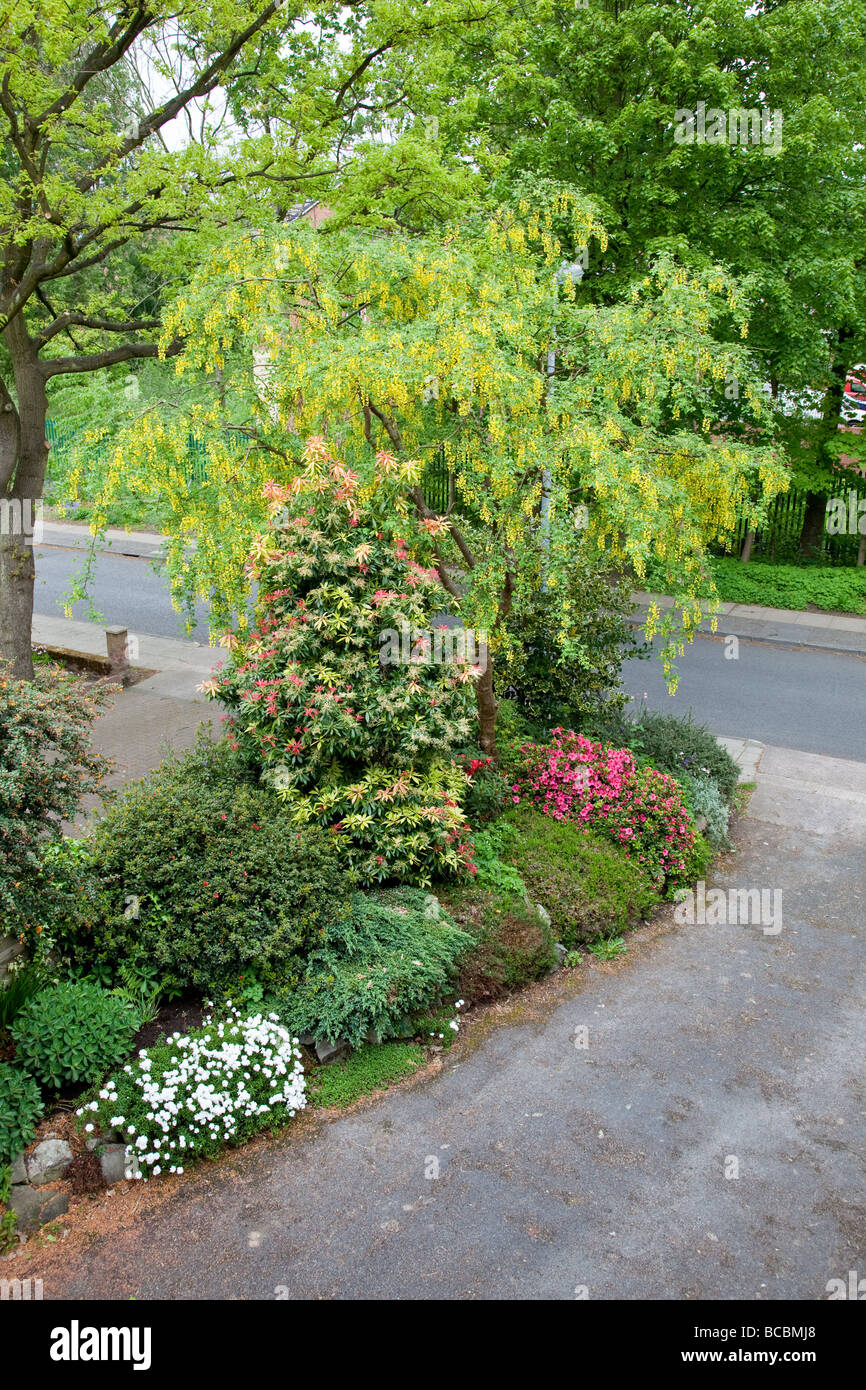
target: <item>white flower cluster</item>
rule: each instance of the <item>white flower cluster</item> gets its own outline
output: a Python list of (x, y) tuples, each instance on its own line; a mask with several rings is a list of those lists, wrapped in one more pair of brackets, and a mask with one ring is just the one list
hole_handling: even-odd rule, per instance
[[(140, 1093), (148, 1123), (145, 1134), (119, 1112), (117, 1084), (112, 1080), (98, 1093), (106, 1108), (114, 1111), (107, 1123), (127, 1134), (126, 1177), (133, 1178), (183, 1172), (182, 1160), (202, 1147), (233, 1140), (243, 1119), (285, 1110), (290, 1117), (306, 1106), (305, 1081), (298, 1042), (279, 1022), (276, 1014), (243, 1017), (228, 1001), (228, 1016), (218, 1023), (205, 1019), (206, 1035), (201, 1038), (174, 1033), (168, 1042), (175, 1049), (167, 1069), (152, 1077), (153, 1061), (143, 1049), (136, 1063), (123, 1067)], [(95, 1100), (86, 1108), (95, 1111), (102, 1107)], [(252, 1092), (267, 1094), (258, 1101)]]

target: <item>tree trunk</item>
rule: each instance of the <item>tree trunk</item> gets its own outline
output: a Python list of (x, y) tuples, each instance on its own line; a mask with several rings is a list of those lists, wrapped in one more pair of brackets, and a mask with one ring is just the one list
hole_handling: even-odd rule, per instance
[(480, 729), (480, 745), (483, 752), (490, 757), (496, 757), (496, 724), (498, 709), (498, 703), (495, 697), (493, 687), (493, 660), (488, 651), (486, 666), (476, 685), (476, 698)]
[(817, 556), (821, 551), (827, 507), (827, 499), (824, 494), (808, 493), (799, 545), (801, 554), (805, 556)]
[(822, 421), (816, 453), (816, 461), (827, 473), (827, 489), (825, 493), (809, 492), (807, 499), (799, 547), (802, 556), (814, 556), (820, 553), (824, 531), (826, 512), (826, 498), (831, 486), (831, 477), (836, 461), (829, 446), (836, 438), (841, 419), (846, 383), (852, 355), (853, 330), (845, 328), (839, 330), (830, 381), (822, 405)]
[(0, 537), (0, 659), (12, 662), (12, 675), (20, 679), (31, 679), (33, 675), (31, 637), (34, 579), (33, 544), (20, 535), (4, 533)]
[(740, 557), (741, 560), (744, 564), (750, 562), (752, 551), (756, 537), (756, 533), (753, 529), (749, 528), (745, 538)]
[(34, 582), (33, 524), (42, 500), (48, 452), (46, 433), (47, 400), (44, 377), (34, 348), (20, 315), (7, 326), (3, 338), (11, 356), (17, 397), (17, 410), (6, 385), (0, 382), (0, 539), (0, 657), (12, 662), (13, 675), (27, 680), (33, 675), (31, 637)]

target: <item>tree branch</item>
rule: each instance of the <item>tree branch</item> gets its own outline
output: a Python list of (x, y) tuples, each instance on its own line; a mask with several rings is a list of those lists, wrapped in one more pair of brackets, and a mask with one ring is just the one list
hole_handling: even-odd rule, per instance
[[(77, 374), (101, 369), (124, 361), (157, 357), (159, 353), (159, 345), (152, 343), (127, 343), (116, 348), (93, 354), (51, 359), (38, 363), (41, 374), (46, 379), (63, 374)], [(165, 356), (174, 356), (180, 352), (184, 344), (178, 339), (165, 350)]]
[(99, 331), (126, 333), (140, 331), (151, 331), (160, 328), (160, 321), (155, 319), (141, 320), (132, 320), (121, 322), (91, 317), (82, 313), (67, 311), (57, 316), (52, 323), (35, 336), (34, 341), (43, 346), (55, 336), (72, 326), (83, 327)]

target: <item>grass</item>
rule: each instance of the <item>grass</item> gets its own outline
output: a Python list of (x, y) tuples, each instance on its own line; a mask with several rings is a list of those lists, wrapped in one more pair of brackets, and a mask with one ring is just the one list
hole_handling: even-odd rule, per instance
[(394, 1042), (365, 1045), (348, 1056), (308, 1074), (307, 1085), (308, 1105), (315, 1108), (345, 1107), (367, 1094), (387, 1087), (413, 1074), (425, 1063), (424, 1049), (415, 1044)]
[[(803, 611), (811, 607), (821, 611), (866, 614), (866, 567), (827, 566), (818, 564), (774, 564), (761, 560), (754, 560), (747, 564), (734, 557), (711, 558), (710, 563), (721, 601)], [(646, 585), (655, 592), (664, 592), (666, 587), (660, 573), (654, 572)]]

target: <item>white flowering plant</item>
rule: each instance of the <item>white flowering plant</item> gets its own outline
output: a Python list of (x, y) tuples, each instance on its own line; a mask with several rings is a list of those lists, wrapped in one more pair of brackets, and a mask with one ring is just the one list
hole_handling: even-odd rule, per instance
[(242, 1142), (263, 1129), (279, 1127), (306, 1105), (305, 1080), (298, 1042), (273, 1013), (244, 1016), (229, 1000), (219, 1018), (207, 1016), (202, 1028), (187, 1034), (176, 1033), (157, 1046), (141, 1050), (136, 1058), (102, 1086), (97, 1095), (76, 1112), (85, 1132), (120, 1131), (126, 1142), (126, 1177), (144, 1179), (166, 1173), (183, 1173), (185, 1164)]

